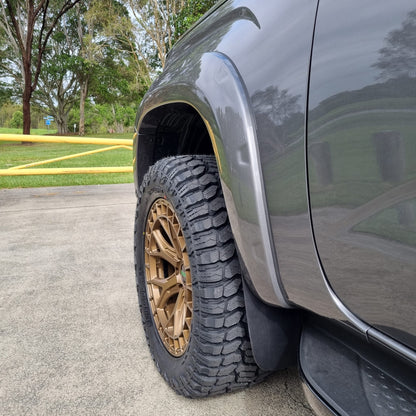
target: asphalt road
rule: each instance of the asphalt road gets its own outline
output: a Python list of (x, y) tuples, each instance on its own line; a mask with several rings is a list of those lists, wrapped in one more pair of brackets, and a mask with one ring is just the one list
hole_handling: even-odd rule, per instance
[(164, 382), (152, 362), (141, 326), (136, 298), (132, 247), (135, 198), (132, 184), (116, 185), (0, 190), (0, 415), (157, 415), (166, 414), (170, 416), (211, 415), (263, 415), (295, 416), (313, 415), (305, 401), (296, 370), (282, 371), (272, 376), (264, 383), (240, 392), (207, 399), (189, 400), (176, 395)]

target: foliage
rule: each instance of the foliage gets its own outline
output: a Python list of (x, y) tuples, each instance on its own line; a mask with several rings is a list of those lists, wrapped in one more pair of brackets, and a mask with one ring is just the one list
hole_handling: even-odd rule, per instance
[(24, 120), (23, 130), (25, 134), (30, 134), (30, 109), (32, 96), (37, 86), (42, 66), (44, 56), (49, 40), (62, 16), (81, 0), (50, 1), (46, 0), (4, 0), (0, 2), (1, 72), (15, 79), (21, 85)]
[(15, 128), (22, 128), (23, 126), (23, 112), (19, 110), (18, 110), (16, 111), (15, 111), (10, 122), (10, 127)]
[(195, 23), (212, 7), (219, 1), (217, 0), (188, 0), (182, 10), (176, 16), (172, 17), (173, 24), (175, 29), (174, 33), (174, 39), (175, 41), (181, 36)]
[(48, 108), (51, 115), (53, 115), (58, 127), (58, 134), (64, 134), (68, 133), (68, 113), (77, 101), (79, 86), (76, 75), (76, 70), (79, 59), (76, 54), (78, 49), (76, 46), (77, 37), (73, 25), (70, 24), (70, 20), (66, 15), (64, 19), (58, 24), (55, 33), (51, 38), (48, 47), (45, 52), (44, 59), (39, 79), (39, 85), (33, 96), (35, 102)]
[(0, 106), (9, 101), (13, 94), (13, 90), (8, 83), (4, 82), (5, 81), (0, 80)]
[[(108, 103), (98, 104), (94, 104), (88, 101), (85, 108), (85, 134), (97, 134), (101, 137), (107, 133), (132, 133), (136, 113), (137, 109), (136, 105), (125, 105)], [(78, 130), (79, 110), (78, 108), (73, 108), (69, 114), (69, 126), (71, 126), (71, 133), (73, 130), (73, 125), (76, 124), (76, 130)]]
[(138, 47), (141, 51), (141, 57), (145, 63), (150, 74), (159, 68), (165, 66), (167, 54), (179, 37), (187, 30), (206, 12), (219, 0), (127, 0), (133, 17), (133, 24), (132, 28), (138, 42)]
[(406, 77), (416, 78), (416, 9), (408, 13), (407, 17), (403, 22), (401, 28), (391, 31), (387, 36), (385, 40), (385, 46), (379, 50), (379, 56), (378, 60), (373, 66), (378, 68), (381, 72), (379, 78), (384, 79)]
[[(44, 126), (43, 116), (53, 114), (60, 134), (65, 134), (76, 129), (82, 135), (84, 131), (91, 132), (124, 131), (132, 128), (138, 104), (153, 80), (165, 63), (167, 52), (184, 32), (214, 4), (214, 0), (103, 0), (2, 0), (0, 7), (0, 126), (9, 125), (14, 111), (22, 109), (21, 104), (30, 97), (32, 115), (31, 126)], [(32, 43), (25, 38), (22, 47), (11, 16), (18, 16), (17, 25), (24, 37), (33, 29)], [(24, 57), (30, 56), (29, 73), (24, 66)], [(35, 16), (29, 17), (31, 9), (36, 10)], [(18, 103), (18, 108), (10, 109), (14, 102)], [(28, 110), (23, 106), (23, 113)]]
[(9, 127), (10, 122), (13, 115), (17, 110), (22, 110), (22, 109), (21, 105), (16, 104), (11, 102), (12, 101), (6, 101), (0, 108), (0, 127)]

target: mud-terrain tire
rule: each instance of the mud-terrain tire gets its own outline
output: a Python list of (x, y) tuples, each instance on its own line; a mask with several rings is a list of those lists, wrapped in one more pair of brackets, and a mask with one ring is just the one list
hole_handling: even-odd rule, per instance
[(150, 350), (157, 367), (165, 379), (176, 392), (187, 397), (200, 397), (232, 391), (248, 386), (263, 379), (266, 374), (255, 364), (252, 354), (246, 321), (240, 268), (223, 198), (214, 156), (181, 156), (162, 159), (149, 168), (140, 187), (135, 222), (135, 255), (137, 288), (142, 319)]

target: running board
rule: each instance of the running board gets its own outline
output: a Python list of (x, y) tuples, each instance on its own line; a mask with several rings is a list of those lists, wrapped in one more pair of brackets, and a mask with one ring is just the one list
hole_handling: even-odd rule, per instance
[(300, 349), (300, 366), (309, 388), (315, 393), (324, 404), (334, 412), (342, 416), (385, 416), (389, 415), (400, 416), (416, 415), (416, 371), (412, 364), (406, 363), (390, 354), (369, 344), (366, 339), (336, 326), (322, 328), (322, 321), (319, 326), (307, 324), (302, 333)]

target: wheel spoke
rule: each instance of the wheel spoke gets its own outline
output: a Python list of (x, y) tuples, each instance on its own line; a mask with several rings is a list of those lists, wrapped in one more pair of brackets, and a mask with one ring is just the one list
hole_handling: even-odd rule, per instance
[(149, 280), (148, 282), (159, 287), (163, 292), (168, 290), (177, 285), (177, 274), (173, 274), (167, 278), (158, 278), (156, 277)]
[[(181, 287), (178, 285), (177, 276), (174, 274), (169, 277), (165, 279), (157, 278), (149, 279), (149, 283), (158, 287), (159, 289), (158, 297), (155, 301), (157, 308), (164, 308), (168, 302), (171, 297), (177, 294)], [(155, 292), (155, 290), (152, 291)]]
[(177, 255), (177, 251), (173, 246), (169, 244), (163, 236), (160, 230), (153, 231), (153, 237), (159, 250), (155, 251), (155, 250), (151, 252), (152, 255), (161, 257), (175, 267), (179, 264), (180, 260)]
[(173, 335), (176, 339), (182, 334), (185, 320), (186, 312), (186, 305), (185, 300), (184, 291), (185, 290), (181, 289), (178, 294), (173, 314)]

